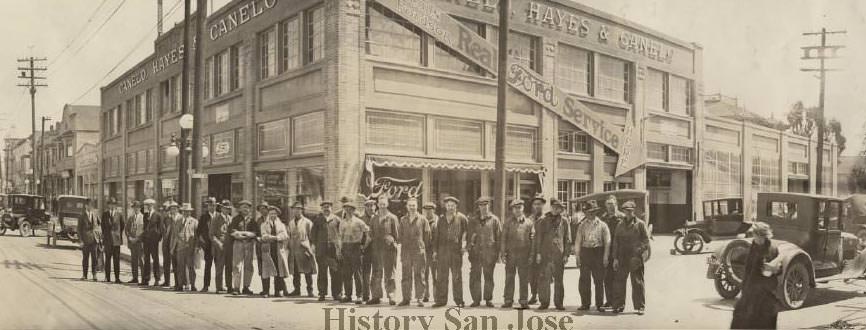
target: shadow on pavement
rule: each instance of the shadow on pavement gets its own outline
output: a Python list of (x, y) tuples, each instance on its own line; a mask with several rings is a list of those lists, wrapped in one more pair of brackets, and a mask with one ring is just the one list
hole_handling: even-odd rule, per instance
[(80, 249), (76, 246), (70, 245), (63, 245), (51, 246), (47, 244), (43, 243), (40, 243), (36, 244), (36, 247), (53, 249), (62, 250), (78, 250)]
[[(826, 288), (817, 288), (812, 290), (812, 293), (804, 304), (803, 308), (811, 307), (830, 304), (858, 297), (863, 297), (863, 295), (855, 291), (845, 291)], [(866, 309), (866, 305), (860, 308)]]
[(706, 308), (718, 310), (723, 311), (733, 311), (733, 307), (737, 299), (727, 299), (717, 298), (705, 298), (693, 300), (696, 302), (700, 302)]

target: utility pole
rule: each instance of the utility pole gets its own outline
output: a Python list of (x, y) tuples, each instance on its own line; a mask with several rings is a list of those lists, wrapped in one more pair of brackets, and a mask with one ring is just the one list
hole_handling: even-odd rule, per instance
[[(191, 0), (184, 0), (183, 39), (184, 54), (182, 60), (181, 87), (181, 110), (182, 114), (189, 114), (190, 79), (189, 75), (190, 61), (189, 50), (191, 49), (190, 44), (190, 22)], [(180, 142), (178, 143), (179, 153), (178, 180), (178, 203), (190, 202), (189, 197), (189, 161), (186, 143), (189, 138), (189, 130), (181, 128)], [(193, 120), (199, 120), (197, 117)]]
[[(194, 75), (193, 98), (192, 105), (193, 109), (192, 148), (192, 157), (191, 163), (194, 174), (202, 174), (202, 156), (201, 127), (203, 91), (204, 82), (201, 68), (203, 67), (203, 49), (202, 36), (204, 32), (208, 5), (207, 0), (197, 0), (196, 14), (196, 22), (194, 42)], [(197, 199), (200, 194), (199, 190), (201, 186), (199, 179), (191, 181), (191, 202), (196, 210), (201, 214), (202, 208)]]
[(508, 44), (509, 28), (510, 0), (500, 0), (498, 4), (499, 14), (498, 39), (498, 63), (497, 86), (497, 105), (496, 128), (494, 195), (494, 211), (504, 220), (507, 216), (507, 209), (508, 201), (506, 201), (507, 182), (507, 175), (505, 167), (507, 116), (507, 96), (508, 86), (506, 78), (508, 74)]
[(45, 195), (45, 188), (44, 175), (46, 163), (45, 158), (44, 142), (45, 134), (45, 122), (52, 119), (50, 117), (42, 116), (41, 119), (41, 134), (39, 152), (39, 190), (39, 194), (43, 196)]
[(823, 27), (820, 32), (811, 32), (803, 33), (804, 36), (810, 36), (819, 35), (822, 43), (818, 46), (809, 46), (801, 47), (805, 53), (800, 59), (807, 60), (819, 60), (819, 68), (801, 68), (801, 71), (808, 72), (819, 72), (820, 85), (818, 111), (816, 119), (818, 142), (816, 173), (816, 193), (821, 195), (823, 186), (823, 168), (825, 129), (824, 121), (825, 101), (826, 73), (830, 71), (840, 71), (836, 69), (825, 68), (825, 60), (838, 58), (837, 54), (838, 50), (844, 48), (844, 45), (827, 45), (827, 35), (848, 33), (844, 30), (836, 31), (828, 31)]
[(47, 58), (35, 58), (31, 56), (28, 58), (24, 58), (16, 60), (20, 63), (29, 63), (29, 67), (17, 67), (21, 72), (18, 78), (25, 79), (25, 82), (29, 80), (27, 83), (19, 83), (18, 87), (28, 87), (30, 92), (31, 100), (31, 160), (30, 162), (32, 175), (33, 177), (30, 183), (31, 192), (35, 192), (36, 182), (35, 146), (36, 111), (35, 102), (36, 87), (47, 87), (47, 84), (38, 84), (35, 80), (43, 80), (47, 77), (35, 75), (37, 71), (46, 71), (47, 67), (35, 67), (36, 63), (39, 62), (47, 61)]

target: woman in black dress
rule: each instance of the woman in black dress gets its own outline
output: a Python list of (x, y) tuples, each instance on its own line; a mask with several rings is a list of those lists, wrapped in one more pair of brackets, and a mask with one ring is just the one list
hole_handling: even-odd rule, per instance
[(742, 286), (742, 295), (735, 305), (731, 329), (776, 329), (778, 310), (778, 299), (775, 293), (778, 282), (778, 274), (781, 267), (777, 246), (771, 241), (772, 231), (766, 223), (758, 222), (753, 225), (752, 230), (754, 237), (746, 260), (744, 276)]

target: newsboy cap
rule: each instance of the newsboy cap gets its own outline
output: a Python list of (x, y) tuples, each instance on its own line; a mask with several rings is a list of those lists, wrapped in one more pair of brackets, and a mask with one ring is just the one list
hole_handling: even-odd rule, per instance
[(630, 209), (632, 210), (636, 208), (636, 204), (634, 201), (630, 200), (629, 200), (622, 204), (621, 208), (625, 210)]
[(492, 200), (488, 197), (484, 196), (477, 199), (476, 204), (476, 205), (489, 204), (491, 201)]
[(524, 206), (524, 201), (520, 199), (515, 199), (510, 203), (510, 207)]
[(435, 203), (431, 202), (427, 202), (423, 205), (422, 209), (435, 209), (436, 207)]
[(443, 202), (450, 202), (448, 201), (455, 203), (455, 204), (459, 204), (461, 202), (456, 197), (452, 196), (448, 196), (443, 199)]

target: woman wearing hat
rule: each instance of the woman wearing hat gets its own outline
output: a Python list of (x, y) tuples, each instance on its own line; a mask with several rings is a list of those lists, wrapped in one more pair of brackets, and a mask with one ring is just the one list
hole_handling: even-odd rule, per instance
[(268, 297), (270, 289), (270, 278), (274, 278), (275, 296), (280, 297), (288, 293), (284, 279), (288, 274), (288, 235), (286, 227), (279, 218), (280, 210), (277, 206), (269, 206), (267, 214), (260, 226), (260, 230), (261, 234), (259, 240), (261, 244), (261, 252), (260, 256), (261, 262), (260, 274), (262, 279), (263, 289), (261, 295)]
[(781, 258), (776, 244), (771, 241), (772, 231), (769, 225), (763, 222), (758, 222), (753, 225), (751, 230), (754, 236), (745, 265), (745, 273), (742, 285), (742, 296), (735, 305), (731, 327), (733, 329), (775, 329), (777, 324), (778, 307), (775, 292), (778, 282), (777, 278), (781, 268)]

